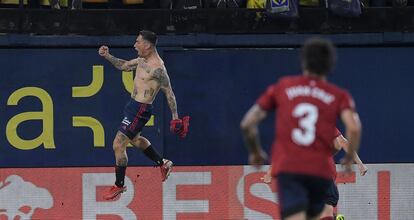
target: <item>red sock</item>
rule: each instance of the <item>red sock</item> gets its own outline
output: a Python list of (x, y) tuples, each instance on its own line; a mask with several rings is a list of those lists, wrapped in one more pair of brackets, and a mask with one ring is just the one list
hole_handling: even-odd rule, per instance
[(333, 220), (335, 219), (331, 216), (326, 217), (319, 219), (321, 220)]

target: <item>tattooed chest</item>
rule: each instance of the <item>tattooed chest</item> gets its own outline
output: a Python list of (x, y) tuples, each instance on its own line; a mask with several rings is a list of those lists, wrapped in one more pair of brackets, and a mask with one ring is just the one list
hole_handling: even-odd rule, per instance
[(151, 73), (152, 70), (150, 66), (144, 62), (140, 62), (139, 64), (138, 62), (137, 68), (138, 68), (144, 72), (149, 73)]
[(148, 71), (143, 69), (137, 69), (136, 76), (139, 79), (144, 81), (148, 81), (152, 80), (159, 81), (159, 75), (153, 73), (153, 72), (150, 68)]

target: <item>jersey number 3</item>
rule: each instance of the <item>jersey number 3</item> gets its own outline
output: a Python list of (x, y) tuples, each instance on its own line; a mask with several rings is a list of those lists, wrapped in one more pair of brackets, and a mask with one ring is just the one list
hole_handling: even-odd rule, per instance
[(298, 121), (299, 128), (294, 128), (291, 133), (292, 140), (297, 144), (303, 146), (309, 146), (315, 141), (315, 137), (316, 129), (315, 125), (318, 119), (318, 109), (315, 105), (308, 103), (300, 103), (293, 109), (292, 116), (295, 118), (299, 118), (299, 123)]

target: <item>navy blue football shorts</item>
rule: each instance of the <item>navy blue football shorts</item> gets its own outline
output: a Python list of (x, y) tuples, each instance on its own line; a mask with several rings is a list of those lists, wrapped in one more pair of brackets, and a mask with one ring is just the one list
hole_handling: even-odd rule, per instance
[(329, 188), (327, 190), (325, 197), (325, 203), (334, 207), (336, 207), (338, 203), (339, 199), (339, 194), (338, 190), (337, 185), (336, 185), (334, 180), (331, 180), (331, 182)]
[(141, 132), (143, 128), (150, 118), (152, 114), (152, 109), (154, 107), (150, 104), (146, 104), (138, 102), (131, 98), (129, 102), (126, 105), (124, 109), (124, 117), (118, 130), (124, 134), (130, 139), (132, 140), (135, 136)]
[(319, 177), (307, 175), (287, 173), (280, 173), (276, 178), (278, 185), (278, 192), (281, 215), (282, 219), (283, 219), (292, 215), (300, 212), (305, 211), (308, 217), (315, 217), (320, 214), (323, 210), (325, 204), (325, 200), (326, 192), (330, 185), (330, 180)]

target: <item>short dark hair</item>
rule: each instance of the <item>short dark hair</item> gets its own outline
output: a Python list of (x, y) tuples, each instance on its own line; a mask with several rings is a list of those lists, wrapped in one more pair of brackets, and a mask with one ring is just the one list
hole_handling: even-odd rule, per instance
[(143, 39), (149, 42), (154, 46), (156, 46), (157, 42), (157, 37), (155, 33), (151, 31), (145, 30), (141, 30), (139, 33), (140, 37), (141, 35)]
[(331, 41), (327, 40), (317, 37), (307, 40), (302, 48), (301, 56), (303, 67), (310, 72), (319, 75), (325, 75), (329, 74), (332, 70), (336, 61), (336, 51), (334, 46)]

